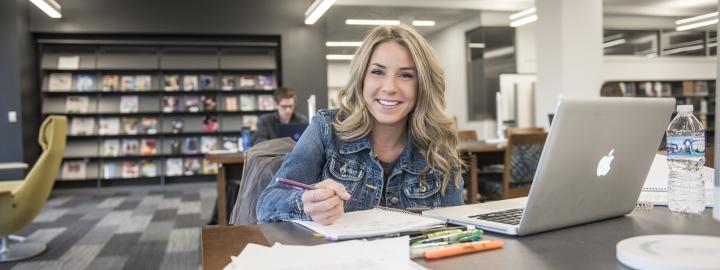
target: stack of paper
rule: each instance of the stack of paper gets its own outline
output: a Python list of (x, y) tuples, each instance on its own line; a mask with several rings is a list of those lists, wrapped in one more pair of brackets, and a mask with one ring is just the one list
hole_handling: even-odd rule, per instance
[(391, 269), (414, 270), (427, 269), (409, 260), (409, 238), (406, 236), (372, 241), (360, 240), (347, 241), (313, 246), (300, 246), (276, 244), (272, 247), (267, 247), (254, 244), (248, 244), (240, 255), (231, 257), (232, 261), (223, 270), (250, 269), (281, 270), (300, 269), (316, 270), (335, 269), (352, 270), (356, 269), (379, 270)]

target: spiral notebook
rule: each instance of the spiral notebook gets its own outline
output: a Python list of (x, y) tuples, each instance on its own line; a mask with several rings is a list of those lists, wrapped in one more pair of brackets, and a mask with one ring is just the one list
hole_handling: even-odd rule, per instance
[[(663, 155), (656, 155), (653, 162), (643, 187), (639, 198), (639, 202), (649, 202), (655, 205), (668, 205), (668, 200), (667, 194), (668, 188), (669, 170), (667, 157)], [(712, 207), (713, 203), (714, 181), (714, 169), (703, 166), (702, 173), (705, 185), (705, 201), (707, 207)]]
[(390, 235), (396, 233), (426, 229), (445, 225), (445, 221), (416, 214), (403, 210), (388, 208), (374, 208), (372, 209), (345, 213), (331, 225), (322, 225), (318, 223), (310, 221), (294, 220), (292, 221), (324, 236), (329, 239), (336, 240), (340, 240), (371, 237)]

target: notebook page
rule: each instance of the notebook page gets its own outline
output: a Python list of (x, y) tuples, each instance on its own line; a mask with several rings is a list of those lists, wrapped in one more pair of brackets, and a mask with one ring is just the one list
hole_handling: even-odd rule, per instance
[[(667, 193), (669, 177), (669, 170), (667, 156), (656, 154), (643, 186), (642, 192), (640, 196), (640, 200), (648, 201), (658, 205), (667, 205)], [(714, 169), (704, 166), (702, 169), (702, 175), (705, 186), (705, 198), (707, 206), (712, 206), (713, 200)]]

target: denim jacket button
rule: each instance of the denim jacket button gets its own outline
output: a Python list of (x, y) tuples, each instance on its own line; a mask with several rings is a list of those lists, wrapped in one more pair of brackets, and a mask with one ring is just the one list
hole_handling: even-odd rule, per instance
[(399, 198), (395, 197), (392, 197), (390, 201), (392, 204), (398, 204), (399, 202)]
[(424, 193), (425, 192), (427, 191), (427, 186), (423, 184), (424, 185), (420, 185), (419, 191)]

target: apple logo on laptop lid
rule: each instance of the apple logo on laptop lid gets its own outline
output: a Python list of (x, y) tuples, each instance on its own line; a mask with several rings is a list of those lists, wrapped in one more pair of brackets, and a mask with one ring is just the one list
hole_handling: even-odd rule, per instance
[(611, 149), (608, 155), (602, 157), (598, 163), (597, 170), (596, 169), (597, 176), (603, 176), (607, 175), (611, 168), (611, 164), (614, 159), (613, 152), (614, 154), (615, 149)]

